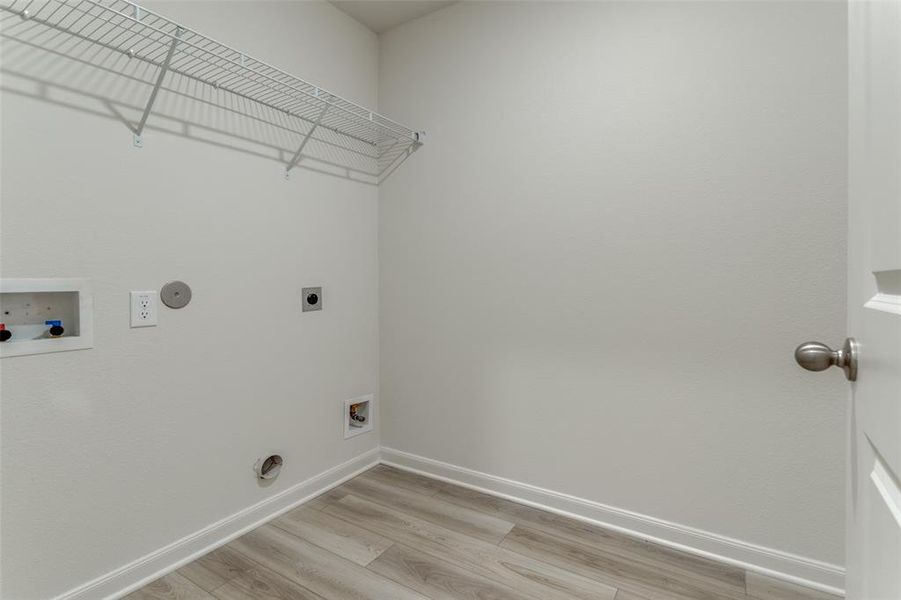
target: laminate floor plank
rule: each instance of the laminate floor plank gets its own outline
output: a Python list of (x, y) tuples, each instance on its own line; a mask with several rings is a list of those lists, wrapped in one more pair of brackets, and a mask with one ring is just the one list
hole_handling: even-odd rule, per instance
[(317, 510), (301, 506), (272, 521), (273, 525), (362, 566), (367, 565), (393, 544), (391, 540), (366, 529), (330, 515), (323, 510)]
[(176, 572), (184, 576), (203, 589), (208, 592), (220, 587), (229, 581), (254, 569), (257, 565), (239, 553), (227, 547), (221, 547), (184, 566)]
[(477, 574), (472, 571), (435, 558), (428, 554), (398, 544), (393, 546), (369, 565), (369, 569), (415, 590), (435, 600), (523, 600), (522, 594), (503, 585)]
[(228, 579), (222, 577), (215, 573), (210, 571), (200, 563), (199, 559), (175, 571), (175, 573), (183, 576), (202, 589), (209, 592), (227, 583)]
[(354, 563), (268, 523), (231, 542), (229, 546), (262, 565), (328, 600), (365, 600), (382, 598), (394, 600), (423, 600), (424, 596)]
[(439, 492), (445, 490), (447, 486), (445, 482), (386, 465), (380, 465), (358, 476), (362, 479), (371, 479), (428, 496), (433, 496)]
[(522, 554), (571, 570), (587, 577), (596, 579), (606, 584), (645, 596), (650, 600), (742, 600), (747, 596), (742, 592), (726, 591), (689, 578), (679, 577), (667, 571), (583, 544), (517, 525), (504, 540), (501, 546)]
[(230, 581), (212, 592), (217, 600), (324, 600), (321, 596), (297, 584), (266, 568), (259, 566), (259, 567)]
[(747, 595), (754, 600), (838, 600), (842, 597), (779, 580), (755, 572), (747, 572)]
[(511, 600), (834, 600), (840, 597), (744, 570), (594, 525), (382, 464), (313, 499), (299, 507), (128, 595), (125, 600)]
[(614, 600), (649, 600), (646, 597), (623, 590), (618, 590)]
[(365, 527), (396, 542), (505, 585), (528, 597), (544, 600), (612, 600), (617, 589), (557, 567), (513, 552), (499, 546), (470, 537), (429, 522), (355, 496), (351, 494), (326, 509), (327, 513)]
[(379, 481), (357, 477), (341, 486), (342, 490), (398, 510), (470, 536), (493, 543), (499, 543), (513, 527), (513, 523), (482, 512), (440, 500), (401, 488), (393, 487)]
[(639, 538), (594, 525), (458, 486), (447, 486), (434, 497), (488, 513), (526, 527), (613, 553), (646, 565), (672, 572), (674, 577), (697, 579), (712, 586), (722, 588), (724, 593), (741, 596), (745, 589), (745, 573), (743, 569), (674, 549)]
[(303, 506), (314, 509), (320, 510), (326, 506), (331, 502), (339, 500), (347, 494), (339, 489), (341, 488), (334, 488), (303, 504)]
[(213, 596), (180, 574), (171, 573), (154, 581), (140, 589), (126, 596), (123, 600), (217, 600)]

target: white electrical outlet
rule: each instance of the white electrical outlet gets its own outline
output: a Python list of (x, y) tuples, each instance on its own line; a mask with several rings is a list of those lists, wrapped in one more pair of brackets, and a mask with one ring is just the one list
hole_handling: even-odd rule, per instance
[(130, 319), (132, 328), (157, 326), (158, 304), (158, 291), (133, 291), (130, 293), (131, 303)]

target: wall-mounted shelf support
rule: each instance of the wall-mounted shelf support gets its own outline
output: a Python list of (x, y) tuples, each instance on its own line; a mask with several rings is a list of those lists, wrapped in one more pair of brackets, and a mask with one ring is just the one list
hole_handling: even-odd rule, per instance
[(316, 120), (306, 134), (297, 150), (289, 162), (286, 167), (285, 174), (286, 180), (290, 171), (297, 163), (300, 158), (305, 147), (313, 134), (319, 126), (331, 106), (326, 104)]
[[(153, 88), (141, 118), (134, 130), (134, 143), (135, 147), (143, 147), (142, 133), (155, 101), (158, 93), (173, 57), (177, 45), (184, 31), (182, 28), (177, 28), (173, 36), (163, 64), (159, 66), (159, 71)], [(140, 21), (140, 8), (136, 6), (135, 9), (136, 18)]]

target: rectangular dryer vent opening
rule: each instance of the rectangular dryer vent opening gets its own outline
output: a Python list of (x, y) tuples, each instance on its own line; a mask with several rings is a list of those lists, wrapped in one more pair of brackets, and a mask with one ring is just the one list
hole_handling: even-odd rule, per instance
[(371, 431), (373, 428), (374, 411), (372, 409), (374, 399), (373, 394), (361, 397), (347, 400), (344, 401), (343, 423), (344, 421), (344, 435), (345, 439), (364, 433)]

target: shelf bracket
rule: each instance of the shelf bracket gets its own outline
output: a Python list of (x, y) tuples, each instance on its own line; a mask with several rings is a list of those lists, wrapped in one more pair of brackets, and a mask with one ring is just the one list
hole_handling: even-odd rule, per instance
[(287, 165), (285, 171), (286, 180), (290, 171), (296, 164), (309, 140), (322, 121), (331, 105), (327, 104), (322, 110), (320, 114), (302, 141), (299, 147)]
[(152, 90), (146, 106), (139, 122), (133, 131), (134, 135), (134, 143), (135, 147), (143, 147), (143, 143), (142, 134), (148, 118), (169, 67), (173, 55), (180, 38), (184, 30), (179, 27), (173, 37), (164, 61), (161, 65), (155, 84)]

